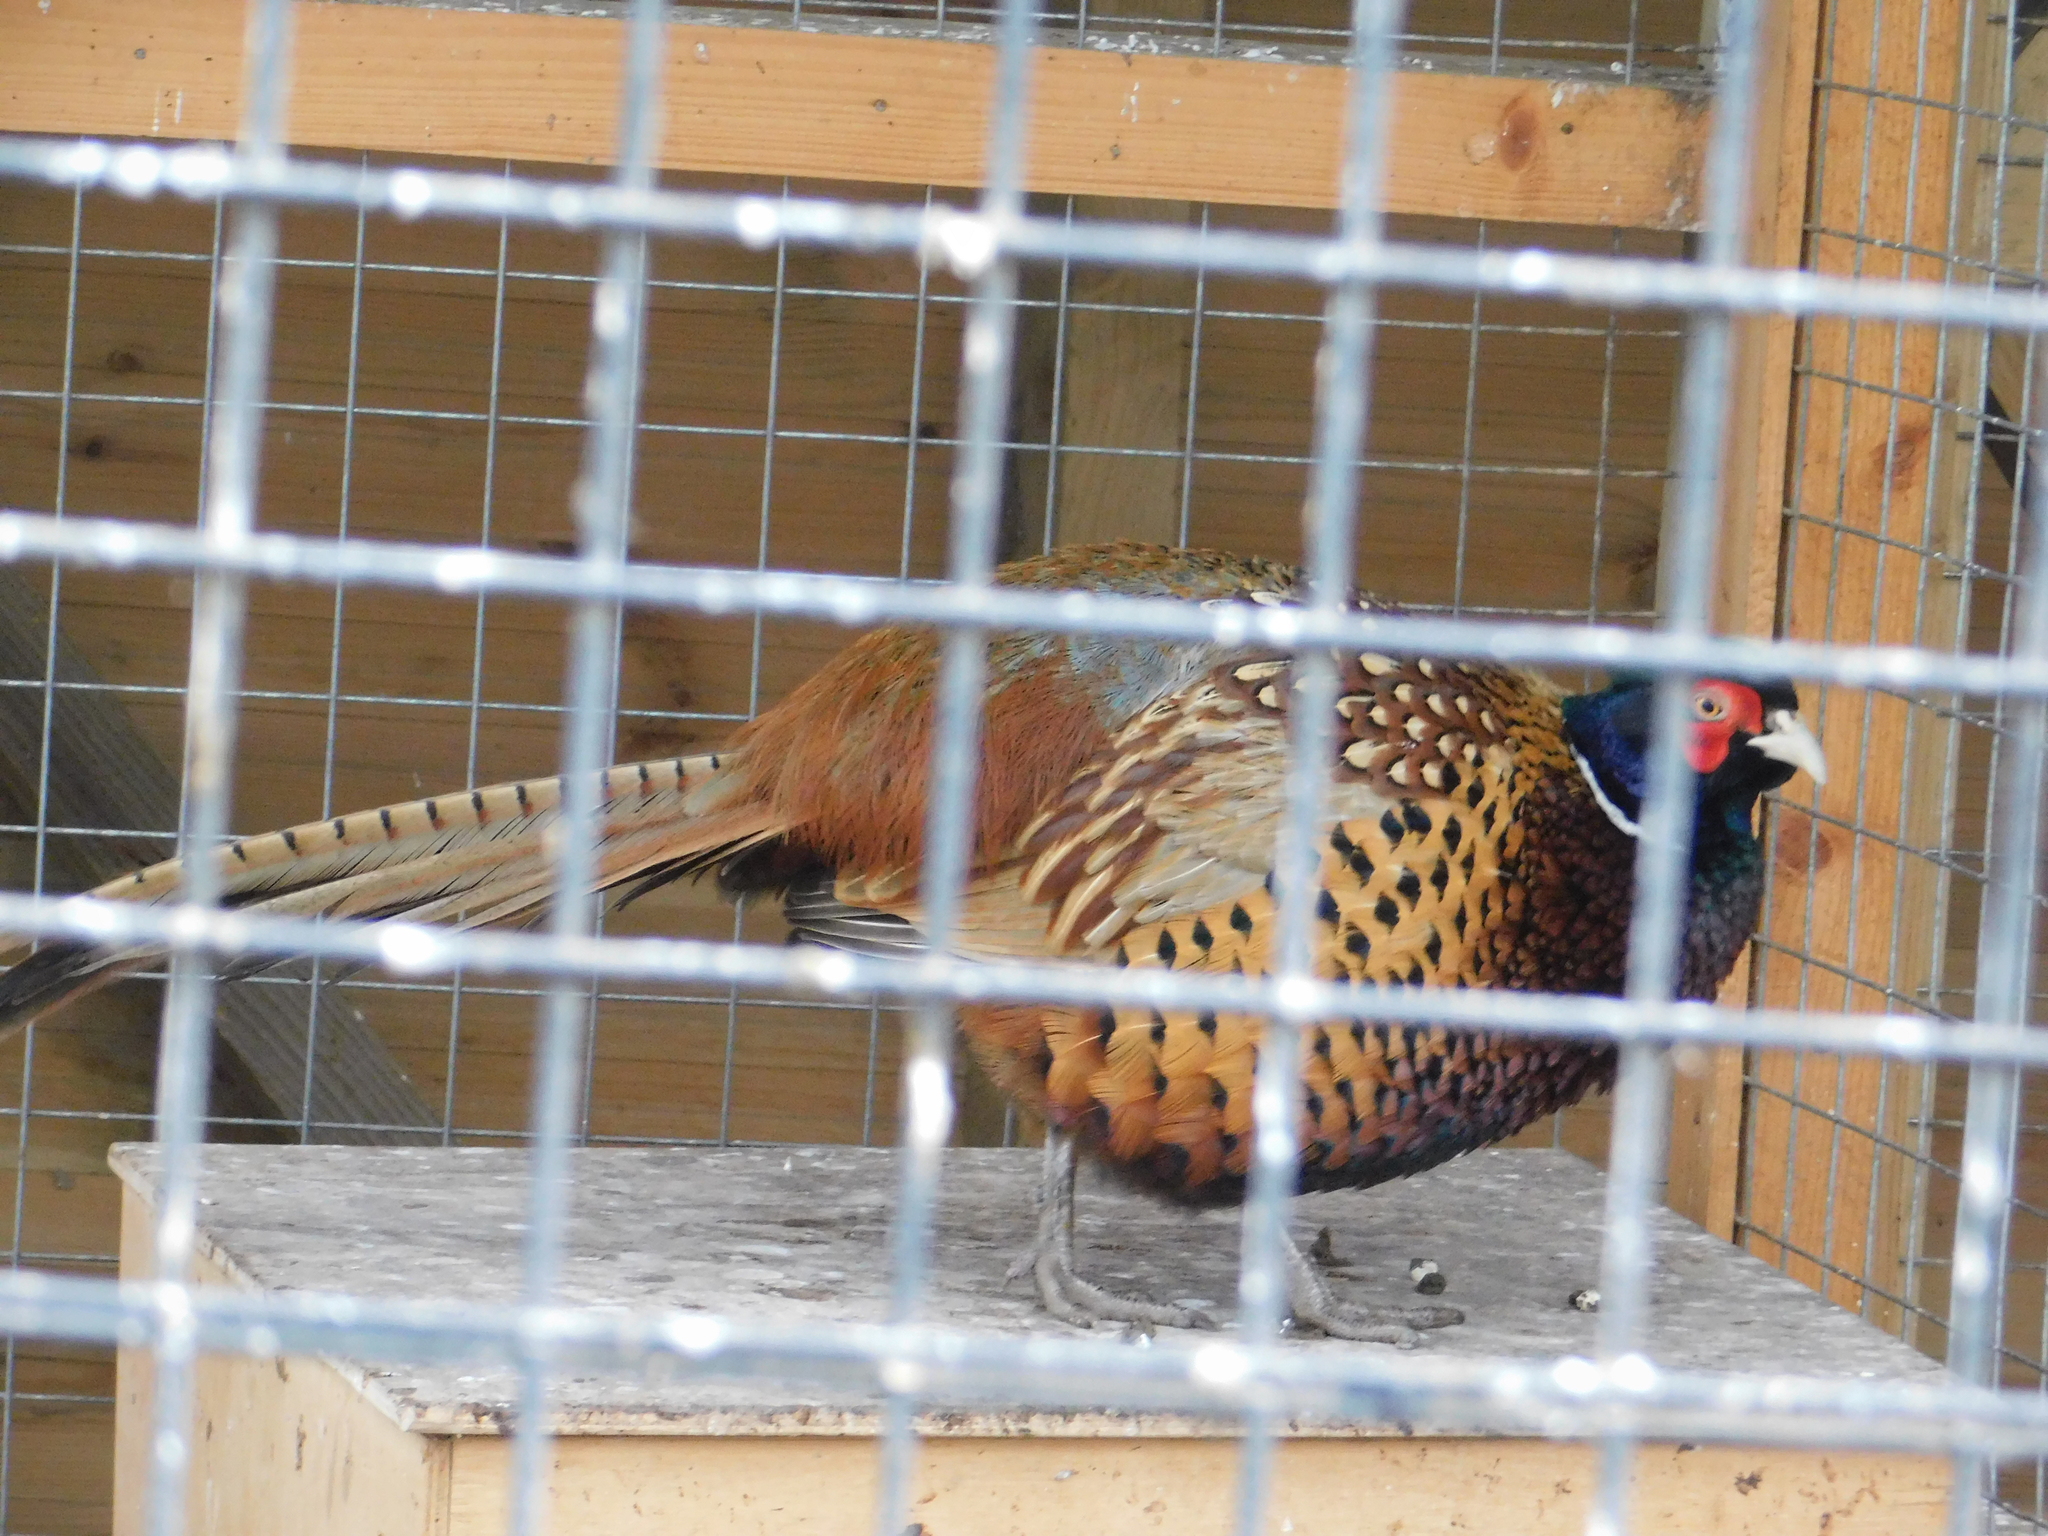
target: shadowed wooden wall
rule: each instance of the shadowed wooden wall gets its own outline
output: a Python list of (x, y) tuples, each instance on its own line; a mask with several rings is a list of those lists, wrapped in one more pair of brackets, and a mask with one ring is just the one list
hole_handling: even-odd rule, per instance
[[(500, 548), (566, 548), (593, 251), (585, 240), (514, 229), (505, 255), (511, 273), (498, 306), (496, 229), (368, 222), (357, 299), (354, 219), (291, 213), (286, 231), (283, 271), (262, 486), (265, 527), (456, 543), (487, 536)], [(710, 245), (661, 247), (652, 302), (634, 553), (645, 559), (934, 576), (941, 570), (961, 307), (951, 279), (929, 274), (917, 419), (911, 422), (919, 273), (909, 261), (790, 251), (778, 295), (776, 255)], [(1607, 318), (1529, 302), (1487, 302), (1475, 356), (1470, 299), (1389, 295), (1371, 443), (1361, 583), (1406, 602), (1637, 613), (1649, 606), (1676, 340), (1660, 317)], [(563, 646), (559, 610), (537, 602), (371, 591), (255, 587), (236, 825), (251, 829), (544, 769), (553, 762)], [(209, 209), (91, 199), (81, 233), (87, 250), (181, 252), (196, 260), (88, 255), (80, 259), (69, 427), (62, 450), (65, 511), (189, 520), (197, 490), (213, 221)], [(1202, 320), (1188, 523), (1192, 542), (1290, 558), (1297, 551), (1319, 296), (1297, 285), (1211, 279)], [(640, 612), (626, 619), (619, 753), (626, 758), (706, 748), (814, 668), (845, 636), (828, 626)], [(146, 739), (175, 762), (190, 584), (175, 577), (66, 572), (60, 621)], [(712, 1135), (727, 1009), (717, 1002), (697, 1025), (636, 1023), (638, 1004), (603, 1015), (593, 1132)], [(824, 1009), (775, 1009), (772, 1033), (822, 1029), (802, 1050), (819, 1068), (741, 1113), (730, 1133), (833, 1139), (857, 1128), (867, 1042)], [(527, 1003), (473, 996), (464, 1009), (455, 1121), (468, 1129), (521, 1125)], [(14, 252), (5, 279), (28, 302), (0, 335), (4, 387), (60, 390), (69, 274), (65, 255)], [(434, 990), (380, 990), (367, 1008), (430, 1104), (440, 1104), (448, 1050), (446, 1000)], [(0, 469), (12, 506), (56, 506), (61, 401), (14, 401), (0, 428)], [(684, 886), (647, 900), (622, 919), (634, 929), (723, 934), (731, 921), (707, 894)], [(1013, 522), (1020, 553), (1041, 540), (1047, 434), (1022, 424)], [(8, 201), (0, 238), (12, 246), (68, 244), (69, 198), (37, 193)], [(1098, 421), (1066, 422), (1063, 466), (1158, 465), (1125, 457)], [(1606, 249), (1610, 236), (1518, 228), (1517, 238)], [(604, 1084), (612, 1045), (624, 1053), (617, 1097)], [(496, 333), (498, 421), (487, 420)], [(1642, 235), (1625, 244), (1669, 251), (1672, 237)], [(1267, 227), (1308, 217), (1234, 214)], [(1443, 224), (1410, 233), (1471, 238)]]
[[(457, 542), (486, 537), (503, 548), (566, 548), (593, 245), (576, 237), (512, 230), (500, 312), (496, 229), (368, 222), (357, 299), (354, 219), (289, 214), (281, 273), (261, 519), (276, 529)], [(634, 552), (647, 559), (932, 576), (941, 573), (961, 314), (957, 284), (930, 273), (918, 381), (918, 270), (906, 260), (789, 252), (777, 290), (777, 255), (709, 246), (661, 246), (651, 315)], [(1474, 358), (1471, 300), (1393, 294), (1380, 355), (1361, 581), (1406, 602), (1639, 612), (1650, 604), (1676, 341), (1660, 318), (1591, 316), (1533, 303), (1489, 303)], [(254, 587), (235, 825), (247, 830), (551, 768), (564, 643), (560, 611), (542, 603), (284, 587)], [(0, 281), (16, 299), (0, 329), (0, 388), (62, 393), (69, 314), (71, 400), (13, 400), (0, 415), (0, 483), (10, 506), (57, 509), (72, 513), (190, 521), (197, 501), (214, 231), (210, 208), (89, 198), (73, 305), (69, 197), (14, 189), (0, 207)], [(590, 1132), (603, 1137), (892, 1138), (897, 1034), (890, 1016), (765, 1000), (649, 996), (602, 1005), (592, 1059)], [(1295, 285), (1212, 280), (1205, 290), (1188, 504), (1191, 541), (1280, 557), (1297, 552), (1319, 295)], [(99, 996), (38, 1036), (32, 1106), (92, 1118), (31, 1120), (22, 1241), (32, 1253), (111, 1254), (116, 1205), (102, 1159), (106, 1141), (146, 1133), (155, 986), (136, 982)], [(626, 619), (620, 756), (705, 748), (816, 667), (845, 637), (832, 627), (644, 613)], [(445, 989), (367, 975), (344, 987), (429, 1106), (448, 1105), (465, 1140), (517, 1135), (527, 1120), (533, 1001), (515, 991), (468, 987), (456, 1012)], [(168, 763), (177, 761), (191, 585), (175, 577), (66, 572), (59, 621), (135, 729)], [(96, 1530), (105, 1423), (93, 1407), (20, 1411), (17, 1447), (49, 1447), (56, 1478), (39, 1529)], [(723, 936), (734, 919), (707, 890), (674, 886), (614, 919), (615, 929)], [(1043, 537), (1049, 429), (1022, 421), (1011, 520), (1021, 550)], [(38, 1351), (19, 1379), (87, 1391), (105, 1369), (89, 1352)], [(1069, 411), (1060, 461), (1158, 465), (1088, 450), (1138, 446)], [(968, 1082), (962, 1138), (997, 1139), (1001, 1106)], [(1604, 1109), (1569, 1116), (1564, 1142), (1596, 1156), (1604, 1142)], [(224, 1080), (215, 1110), (257, 1119), (277, 1112)], [(1614, 236), (1518, 228), (1516, 238), (1606, 250)], [(1310, 228), (1313, 217), (1216, 210), (1215, 218)], [(33, 877), (33, 838), (13, 835), (14, 884)], [(7, 1047), (1, 1093), (19, 1098), (20, 1046)], [(1471, 229), (1420, 223), (1408, 233), (1469, 241)], [(1625, 247), (1671, 252), (1674, 236), (1632, 235)], [(745, 931), (772, 942), (780, 924), (755, 912)], [(1057, 295), (1058, 273), (1039, 272), (1032, 292)], [(1164, 477), (1179, 500), (1180, 443)], [(1170, 371), (1188, 376), (1191, 336)]]

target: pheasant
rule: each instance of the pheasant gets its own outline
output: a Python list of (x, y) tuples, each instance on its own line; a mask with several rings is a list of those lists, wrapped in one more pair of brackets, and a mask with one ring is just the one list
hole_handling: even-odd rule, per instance
[[(1640, 679), (1572, 697), (1529, 670), (1414, 656), (1342, 653), (1314, 938), (1316, 972), (1339, 982), (1618, 994), (1623, 982), (1652, 690)], [(1293, 661), (1283, 652), (1203, 643), (1006, 633), (991, 640), (971, 872), (953, 945), (967, 956), (1082, 957), (1113, 965), (1260, 975), (1277, 962), (1277, 903), (1269, 877), (1283, 804)], [(795, 939), (896, 956), (920, 949), (919, 869), (938, 644), (930, 631), (895, 626), (866, 634), (714, 754), (608, 769), (597, 882), (629, 898), (667, 881), (712, 872), (725, 892), (779, 892)], [(1259, 1019), (1225, 1012), (1009, 1004), (962, 1009), (963, 1036), (1001, 1085), (1049, 1127), (1048, 1191), (1030, 1269), (1045, 1307), (1064, 1319), (1200, 1326), (1199, 1312), (1110, 1293), (1074, 1273), (1069, 1220), (1075, 1146), (1168, 1197), (1191, 1202), (1236, 1201), (1246, 1188)], [(1610, 1046), (1492, 1032), (1342, 1020), (1310, 1028), (1300, 1076), (1300, 1188), (1370, 1187), (1497, 1141), (1613, 1080)], [(559, 783), (536, 779), (387, 807), (231, 843), (216, 854), (227, 902), (272, 914), (485, 924), (530, 917), (547, 901)], [(1697, 776), (1697, 828), (1677, 990), (1711, 999), (1756, 925), (1764, 865), (1752, 818), (1758, 795), (1824, 763), (1789, 686), (1718, 679), (1696, 685), (1687, 753)], [(1292, 602), (1301, 578), (1287, 565), (1223, 554), (1124, 543), (1064, 549), (1002, 568), (999, 582), (1224, 602)], [(152, 951), (49, 943), (0, 979), (0, 1028), (19, 1025), (157, 958)], [(1295, 1317), (1328, 1333), (1403, 1344), (1462, 1317), (1452, 1307), (1380, 1308), (1340, 1303), (1299, 1253), (1289, 1266)], [(175, 860), (115, 880), (93, 894), (146, 903), (176, 899), (182, 874)]]

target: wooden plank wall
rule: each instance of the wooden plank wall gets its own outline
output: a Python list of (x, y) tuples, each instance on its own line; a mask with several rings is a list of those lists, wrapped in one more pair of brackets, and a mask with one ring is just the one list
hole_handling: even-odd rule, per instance
[[(636, 554), (673, 561), (770, 562), (820, 569), (938, 574), (958, 343), (958, 289), (934, 273), (918, 421), (910, 419), (917, 272), (905, 262), (792, 252), (783, 284), (776, 417), (780, 436), (765, 501), (763, 439), (777, 304), (774, 252), (662, 248), (658, 276), (717, 285), (656, 291), (645, 418), (668, 429), (643, 437)], [(1647, 333), (1607, 336), (1504, 330), (1482, 337), (1469, 431), (1475, 460), (1502, 472), (1458, 475), (1467, 432), (1470, 299), (1389, 296), (1372, 451), (1394, 466), (1370, 476), (1362, 580), (1397, 599), (1570, 609), (1641, 610), (1650, 603), (1677, 338)], [(330, 663), (339, 646), (331, 805), (355, 808), (468, 782), (476, 605), (412, 593), (349, 593), (338, 617), (330, 593), (260, 586), (255, 592), (236, 825), (268, 828), (323, 811)], [(0, 417), (0, 480), (12, 505), (54, 507), (61, 451), (67, 511), (188, 521), (196, 499), (212, 225), (207, 210), (93, 197), (82, 209), (87, 250), (172, 252), (153, 259), (91, 254), (80, 263), (70, 435), (60, 441), (57, 404), (16, 398)], [(355, 374), (349, 529), (372, 536), (473, 541), (483, 529), (486, 422), (378, 416), (383, 409), (486, 410), (495, 312), (497, 231), (371, 222), (364, 234), (368, 261), (440, 268), (367, 272)], [(594, 1134), (849, 1141), (894, 1125), (895, 1034), (885, 1018), (871, 1048), (868, 1016), (805, 1004), (645, 999), (604, 1005), (593, 1058)], [(1195, 420), (1199, 458), (1189, 500), (1194, 541), (1285, 558), (1296, 554), (1320, 295), (1304, 288), (1236, 280), (1210, 283)], [(507, 282), (499, 401), (498, 437), (490, 537), (508, 548), (562, 547), (594, 248), (568, 235), (514, 230), (508, 256)], [(287, 268), (280, 280), (275, 389), (265, 449), (265, 525), (332, 534), (339, 525), (355, 230), (352, 219), (290, 214), (285, 254), (338, 265)], [(751, 707), (749, 623), (640, 613), (627, 621), (622, 756), (713, 745)], [(63, 580), (62, 625), (100, 674), (121, 687), (139, 732), (175, 761), (190, 587), (175, 577), (72, 573)], [(552, 763), (563, 635), (546, 605), (493, 599), (484, 616), (474, 778), (486, 782)], [(147, 1113), (154, 996), (139, 984), (115, 989), (37, 1036), (35, 1107), (137, 1117)], [(23, 1238), (35, 1253), (111, 1254), (116, 1200), (99, 1159), (106, 1140), (144, 1133), (143, 1120), (33, 1120)], [(531, 1001), (470, 989), (455, 1033), (454, 1119), (478, 1139), (515, 1136), (527, 1118)], [(42, 1531), (102, 1529), (105, 1419), (89, 1404), (18, 1417), (20, 1497)], [(0, 326), (0, 388), (61, 389), (67, 269), (63, 254), (0, 252), (0, 283), (23, 300)], [(443, 990), (369, 976), (347, 988), (431, 1105), (447, 1093), (452, 1009)], [(828, 626), (771, 623), (759, 632), (760, 700), (773, 700), (843, 640)], [(732, 920), (707, 892), (681, 886), (629, 910), (621, 927), (722, 936)], [(0, 245), (67, 246), (70, 200), (42, 191), (0, 199)], [(106, 1391), (106, 1361), (59, 1350), (21, 1361), (22, 1383)], [(1586, 327), (1589, 316), (1527, 301), (1488, 301), (1489, 326)], [(1567, 1120), (1564, 1144), (1598, 1155), (1605, 1113), (1596, 1105)], [(1605, 250), (1610, 237), (1565, 229), (1516, 229), (1516, 238)], [(0, 1054), (0, 1100), (20, 1094), (20, 1046)], [(1217, 210), (1220, 219), (1304, 228), (1312, 217)], [(1403, 233), (1464, 241), (1469, 226), (1410, 221)], [(972, 1093), (978, 1140), (1000, 1128), (1000, 1108)], [(1672, 254), (1675, 237), (1642, 234), (1623, 247)], [(28, 883), (24, 839), (13, 838), (13, 886)], [(773, 942), (780, 925), (754, 913), (746, 931)], [(215, 1111), (247, 1113), (223, 1083)], [(1606, 413), (1608, 477), (1595, 477)], [(729, 1050), (733, 1109), (721, 1122)]]
[[(1903, 1190), (1906, 1254), (1913, 1283), (1903, 1336), (1937, 1357), (1946, 1351), (1949, 1271), (1959, 1187), (1968, 1069), (1948, 1063), (1917, 1077), (1907, 1139), (1917, 1158), (1910, 1187)], [(2048, 1294), (2048, 1073), (2023, 1074), (2016, 1172), (2005, 1265), (2001, 1380), (2007, 1387), (2038, 1391), (2048, 1379)], [(1947, 761), (1954, 785), (1947, 842), (1959, 871), (1945, 882), (1942, 921), (1926, 935), (1943, 947), (1934, 957), (1933, 999), (1949, 1015), (1968, 1018), (1973, 1013), (1981, 887), (1970, 874), (1985, 844), (1992, 738), (1981, 723), (1956, 730)], [(2010, 568), (2014, 486), (1989, 454), (1981, 457), (1970, 548), (1981, 571), (1995, 572)], [(1973, 580), (1961, 617), (1971, 651), (1996, 653), (2005, 642), (2006, 584), (1994, 578)], [(2036, 1463), (2022, 1460), (1999, 1468), (2000, 1491), (2021, 1512), (2036, 1510)], [(1989, 699), (1961, 701), (1976, 721), (1989, 720)], [(2036, 973), (2048, 953), (2048, 936), (2036, 931)]]
[[(1485, 335), (1471, 429), (1476, 460), (1519, 470), (1461, 477), (1471, 301), (1400, 295), (1384, 343), (1373, 451), (1397, 466), (1373, 476), (1363, 581), (1405, 602), (1443, 603), (1458, 595), (1459, 499), (1465, 497), (1465, 603), (1580, 609), (1641, 609), (1649, 603), (1675, 337), (1618, 335), (1613, 389), (1605, 390), (1605, 335)], [(943, 556), (945, 447), (922, 445), (907, 477), (915, 269), (870, 257), (792, 253), (783, 290), (777, 428), (846, 438), (778, 437), (766, 510), (766, 558), (777, 565), (883, 573), (938, 574)], [(249, 711), (235, 817), (250, 828), (321, 814), (330, 655), (338, 641), (344, 702), (335, 714), (332, 807), (364, 806), (467, 782), (475, 604), (410, 593), (349, 593), (337, 627), (329, 595), (262, 587), (253, 605)], [(488, 400), (496, 231), (371, 224), (368, 260), (471, 268), (476, 275), (372, 271), (364, 281), (348, 526), (368, 536), (474, 540), (481, 530), (486, 423), (369, 415), (390, 407), (483, 411)], [(706, 247), (662, 252), (662, 275), (743, 287), (657, 290), (646, 392), (648, 421), (676, 429), (643, 437), (637, 553), (649, 559), (752, 564), (763, 535), (764, 421), (776, 304), (774, 254)], [(186, 519), (197, 491), (197, 406), (93, 400), (90, 395), (197, 396), (203, 368), (208, 263), (88, 257), (82, 264), (66, 509)], [(1238, 457), (1199, 461), (1189, 505), (1195, 542), (1281, 557), (1295, 553), (1304, 471), (1318, 296), (1302, 288), (1235, 280), (1211, 282), (1197, 408), (1197, 448)], [(498, 441), (491, 538), (508, 547), (553, 548), (565, 539), (588, 290), (581, 282), (517, 278), (507, 284), (500, 397)], [(290, 267), (279, 288), (278, 399), (320, 409), (273, 412), (266, 449), (267, 524), (328, 533), (337, 528), (351, 293), (348, 269)], [(716, 744), (750, 704), (751, 624), (646, 613), (628, 620), (621, 754), (648, 755)], [(665, 1005), (607, 1013), (599, 1061), (600, 1134), (713, 1134), (728, 1010), (719, 1001), (683, 1017)], [(558, 615), (541, 605), (494, 599), (485, 621), (475, 777), (488, 783), (551, 762), (561, 648)], [(801, 1018), (830, 1038), (786, 1049), (840, 1065), (747, 1101), (733, 1135), (836, 1137), (859, 1125), (867, 1039), (825, 1010), (740, 1011), (740, 1086), (767, 1072)], [(64, 580), (64, 627), (107, 679), (131, 688), (177, 689), (188, 592), (177, 579), (74, 573)], [(513, 1129), (523, 1121), (525, 1003), (473, 998), (464, 1010), (458, 1122)], [(14, 256), (9, 277), (33, 302), (0, 341), (8, 386), (55, 388), (62, 354), (63, 258)], [(92, 201), (86, 212), (87, 247), (207, 252), (211, 219), (191, 208)], [(434, 1104), (445, 1076), (447, 1005), (435, 991), (393, 990), (363, 1000)], [(54, 503), (56, 407), (30, 401), (0, 424), (0, 463), (16, 504)], [(926, 326), (920, 438), (951, 431), (958, 291), (935, 273)], [(829, 626), (774, 624), (760, 633), (760, 697), (777, 697), (842, 641)], [(634, 908), (627, 921), (654, 930), (723, 933), (728, 920), (712, 899), (687, 887)], [(40, 194), (5, 206), (7, 242), (63, 243), (71, 214), (66, 199)], [(509, 259), (517, 272), (588, 271), (590, 249), (566, 237), (514, 231)], [(287, 254), (346, 263), (354, 250), (352, 220), (292, 215)], [(169, 755), (180, 727), (175, 691), (128, 697), (138, 727)], [(1488, 324), (1584, 325), (1586, 317), (1523, 301), (1488, 302)], [(1609, 413), (1609, 478), (1596, 480), (1602, 408)], [(1607, 245), (1606, 237), (1534, 229), (1552, 244)], [(1639, 236), (1637, 249), (1671, 249), (1669, 236)]]
[[(1782, 610), (1785, 634), (1850, 643), (1956, 644), (1956, 582), (1944, 578), (1969, 551), (1967, 479), (1977, 451), (1956, 437), (1972, 425), (1933, 408), (1945, 388), (1943, 339), (1932, 329), (1825, 320), (1805, 327), (1795, 419), (1796, 453)], [(1830, 689), (1813, 710), (1835, 775), (1809, 814), (1788, 805), (1776, 817), (1774, 870), (1757, 993), (1766, 1005), (1880, 1012), (1924, 998), (1932, 970), (1930, 913), (1938, 869), (1920, 850), (1940, 845), (1948, 806), (1940, 717), (1928, 707), (1877, 694)], [(1909, 1284), (1912, 1125), (1919, 1113), (1919, 1074), (1873, 1059), (1771, 1051), (1754, 1053), (1741, 1232), (1752, 1249), (1886, 1327), (1899, 1328)], [(1981, 12), (1966, 0), (1929, 0), (1924, 9), (1831, 0), (1823, 25), (1808, 264), (1820, 272), (1939, 280), (1952, 274), (1948, 258), (1920, 253), (1959, 251), (1951, 216), (1952, 171), (1961, 119), (1955, 108), (1912, 104), (1959, 102), (1961, 41)]]

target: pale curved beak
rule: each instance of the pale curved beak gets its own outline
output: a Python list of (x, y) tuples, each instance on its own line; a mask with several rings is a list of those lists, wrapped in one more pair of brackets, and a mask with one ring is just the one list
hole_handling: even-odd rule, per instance
[(1751, 738), (1750, 745), (1764, 755), (1808, 774), (1818, 786), (1826, 783), (1827, 776), (1825, 760), (1819, 742), (1809, 729), (1790, 710), (1775, 710), (1767, 716), (1768, 732)]

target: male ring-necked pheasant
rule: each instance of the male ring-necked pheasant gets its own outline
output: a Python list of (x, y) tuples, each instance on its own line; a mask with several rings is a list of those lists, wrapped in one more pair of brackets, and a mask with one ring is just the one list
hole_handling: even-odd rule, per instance
[[(1343, 982), (1616, 993), (1623, 981), (1650, 693), (1640, 682), (1572, 698), (1525, 670), (1369, 653), (1343, 655), (1317, 916), (1317, 970)], [(972, 873), (956, 945), (968, 955), (1085, 956), (1122, 965), (1261, 974), (1275, 957), (1276, 900), (1267, 883), (1283, 800), (1291, 665), (1285, 654), (1163, 641), (1011, 634), (992, 641)], [(898, 955), (920, 945), (918, 878), (937, 645), (930, 632), (891, 627), (864, 636), (713, 755), (609, 769), (599, 884), (627, 892), (712, 869), (726, 891), (776, 890), (798, 938)], [(1061, 1317), (1199, 1324), (1189, 1311), (1105, 1293), (1073, 1274), (1065, 1217), (1073, 1141), (1169, 1195), (1198, 1201), (1239, 1198), (1247, 1172), (1258, 1020), (1237, 1015), (1004, 1005), (963, 1010), (964, 1035), (1005, 1088), (1062, 1134), (1033, 1269), (1045, 1304)], [(1302, 1187), (1372, 1186), (1499, 1140), (1612, 1079), (1611, 1048), (1479, 1031), (1344, 1022), (1313, 1029), (1300, 1080)], [(486, 923), (529, 916), (546, 900), (558, 784), (539, 779), (389, 807), (234, 843), (217, 854), (229, 902), (274, 913)], [(1824, 766), (1790, 687), (1709, 680), (1695, 688), (1689, 753), (1700, 797), (1679, 991), (1710, 999), (1754, 929), (1763, 878), (1752, 813), (1759, 793)], [(1005, 584), (1271, 603), (1293, 599), (1297, 572), (1262, 560), (1127, 544), (1066, 549), (1002, 569)], [(0, 1026), (24, 1022), (155, 958), (146, 951), (48, 945), (0, 979)], [(1379, 1309), (1340, 1305), (1299, 1255), (1291, 1267), (1296, 1316), (1331, 1333), (1402, 1343), (1461, 1317), (1451, 1308)], [(161, 903), (180, 889), (174, 861), (102, 886), (100, 896)]]

